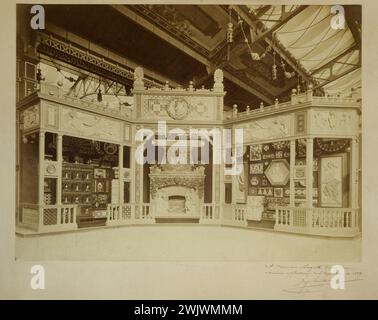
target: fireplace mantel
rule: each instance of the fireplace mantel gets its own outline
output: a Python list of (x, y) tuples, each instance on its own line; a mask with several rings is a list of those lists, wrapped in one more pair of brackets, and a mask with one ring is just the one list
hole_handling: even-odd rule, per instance
[[(204, 195), (204, 185), (205, 175), (203, 166), (182, 165), (180, 164), (176, 165), (166, 164), (167, 165), (154, 166), (150, 167), (150, 201), (153, 206), (160, 209), (156, 213), (156, 217), (165, 218), (199, 218), (200, 214), (200, 204), (202, 203)], [(180, 201), (172, 202), (173, 198), (182, 199), (182, 209), (179, 208)]]
[(203, 197), (204, 189), (204, 178), (205, 180), (204, 167), (200, 166), (183, 165), (177, 164), (179, 165), (168, 165), (154, 166), (150, 168), (150, 192), (152, 199), (154, 199), (158, 190), (164, 188), (172, 186), (180, 186), (195, 190), (196, 190), (200, 199), (204, 198)]

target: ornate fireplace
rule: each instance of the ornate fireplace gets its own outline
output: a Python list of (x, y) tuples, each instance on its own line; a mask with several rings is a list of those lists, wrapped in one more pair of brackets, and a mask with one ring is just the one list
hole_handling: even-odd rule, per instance
[(150, 202), (153, 207), (156, 218), (199, 218), (201, 206), (203, 202), (204, 190), (204, 183), (205, 175), (203, 166), (184, 165), (178, 164), (177, 165), (165, 164), (166, 165), (150, 166)]

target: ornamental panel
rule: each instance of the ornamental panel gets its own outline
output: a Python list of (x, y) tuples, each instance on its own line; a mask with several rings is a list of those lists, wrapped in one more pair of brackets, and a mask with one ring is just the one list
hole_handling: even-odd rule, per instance
[(339, 134), (346, 134), (350, 135), (356, 132), (358, 128), (358, 116), (354, 110), (348, 110), (344, 111), (336, 110), (328, 111), (330, 110), (312, 110), (311, 113), (311, 130), (314, 134), (318, 133), (320, 134), (324, 133)]
[(22, 127), (24, 131), (28, 130), (33, 129), (39, 126), (40, 122), (40, 118), (39, 105), (35, 105), (24, 110), (21, 114)]
[(148, 95), (146, 96), (142, 96), (141, 102), (142, 106), (142, 111), (141, 118), (151, 120), (153, 119), (158, 120), (217, 120), (217, 97), (195, 96), (182, 96), (178, 95), (174, 96), (164, 95), (160, 96), (156, 95)]
[(62, 111), (61, 129), (69, 133), (76, 134), (84, 137), (102, 140), (108, 140), (118, 142), (121, 140), (121, 123), (104, 117), (86, 113), (78, 111), (72, 109), (64, 108)]
[(272, 160), (265, 172), (265, 174), (268, 179), (273, 186), (282, 186), (286, 185), (289, 179), (290, 173), (289, 166), (288, 162), (284, 159), (280, 159), (278, 160)]
[(244, 128), (244, 142), (254, 142), (267, 140), (276, 139), (286, 138), (292, 135), (291, 124), (291, 115), (285, 115), (281, 116), (278, 116), (261, 119), (253, 120), (249, 123), (244, 124), (235, 128)]

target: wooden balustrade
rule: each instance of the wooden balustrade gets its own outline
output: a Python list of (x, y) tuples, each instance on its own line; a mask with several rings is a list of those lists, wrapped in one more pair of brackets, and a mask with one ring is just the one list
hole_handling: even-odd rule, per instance
[(135, 205), (127, 203), (125, 204), (108, 204), (107, 209), (107, 220), (106, 224), (109, 226), (111, 225), (115, 225), (130, 224), (132, 220), (133, 216), (133, 212), (134, 206)]
[(351, 236), (359, 234), (358, 217), (358, 209), (342, 208), (311, 208), (289, 207), (276, 207), (276, 222), (274, 228), (275, 230), (298, 233), (302, 233), (318, 235), (339, 236)]
[(220, 222), (220, 206), (216, 204), (212, 203), (205, 203), (203, 204), (202, 205), (202, 209), (200, 219), (200, 223), (203, 224), (219, 224)]
[(243, 226), (247, 226), (247, 220), (248, 206), (244, 204), (227, 204), (223, 206), (223, 214), (221, 223), (227, 225)]
[(53, 231), (66, 231), (73, 230), (77, 229), (77, 224), (76, 220), (77, 212), (77, 205), (44, 205), (39, 207), (39, 224), (38, 231), (46, 232)]
[[(358, 209), (343, 208), (314, 208), (292, 207), (277, 207), (275, 215), (275, 224), (274, 229), (278, 231), (317, 235), (346, 237), (354, 236), (359, 234), (359, 213)], [(20, 226), (28, 228), (38, 232), (52, 232), (73, 230), (77, 229), (76, 217), (77, 211), (77, 205), (45, 205), (41, 206), (33, 204), (21, 204), (20, 218), (18, 222)], [(232, 225), (243, 227), (247, 226), (248, 210), (248, 206), (243, 204), (228, 204), (223, 206), (222, 216), (220, 205), (211, 203), (202, 205), (201, 210), (200, 223)], [(152, 206), (148, 203), (136, 204), (109, 204), (107, 208), (107, 225), (145, 224), (155, 222)]]
[(247, 206), (245, 205), (234, 205), (233, 210), (234, 215), (233, 216), (234, 221), (239, 222), (243, 222), (246, 220), (247, 212)]

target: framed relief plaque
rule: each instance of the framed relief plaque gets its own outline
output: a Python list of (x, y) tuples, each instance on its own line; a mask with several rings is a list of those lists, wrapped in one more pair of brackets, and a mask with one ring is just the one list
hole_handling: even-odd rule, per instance
[(343, 156), (331, 156), (321, 158), (320, 167), (320, 205), (323, 207), (342, 207), (343, 189), (342, 183), (343, 173)]

